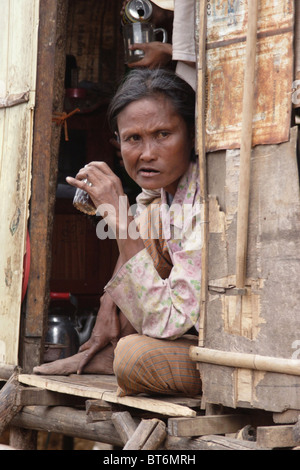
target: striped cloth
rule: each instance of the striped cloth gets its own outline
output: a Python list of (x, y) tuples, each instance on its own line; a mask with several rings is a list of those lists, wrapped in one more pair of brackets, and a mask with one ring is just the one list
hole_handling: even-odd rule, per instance
[(115, 350), (114, 370), (118, 383), (118, 396), (135, 395), (140, 393), (144, 393), (152, 395), (167, 395), (182, 394), (186, 396), (193, 396), (198, 395), (201, 391), (201, 384), (200, 375), (195, 362), (191, 361), (189, 357), (189, 349), (191, 345), (197, 345), (197, 337), (188, 336), (172, 341), (153, 338), (144, 335), (134, 334), (120, 339)]
[[(180, 394), (187, 396), (195, 396), (201, 392), (201, 381), (199, 372), (195, 363), (189, 357), (189, 349), (191, 345), (197, 345), (197, 336), (186, 335), (179, 339), (173, 341), (159, 339), (137, 334), (133, 334), (120, 339), (115, 350), (114, 370), (118, 383), (118, 396), (134, 395), (141, 393), (145, 393), (153, 395)], [(154, 239), (143, 237), (144, 243), (153, 260), (156, 269), (162, 278), (167, 278), (172, 268), (172, 265), (166, 242), (162, 235), (162, 226), (159, 211), (160, 204), (155, 200), (139, 217), (139, 227), (148, 227), (148, 235), (155, 224), (158, 229), (158, 236)]]

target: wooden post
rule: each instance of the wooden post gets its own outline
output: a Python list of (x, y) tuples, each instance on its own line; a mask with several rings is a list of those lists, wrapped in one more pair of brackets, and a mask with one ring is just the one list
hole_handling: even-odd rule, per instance
[(196, 107), (197, 151), (199, 158), (200, 199), (203, 209), (201, 216), (202, 216), (202, 262), (201, 293), (199, 333), (199, 346), (204, 346), (204, 336), (205, 320), (207, 305), (208, 281), (208, 223), (209, 219), (208, 210), (207, 181), (207, 166), (206, 157), (205, 134), (205, 83), (206, 61), (206, 45), (207, 23), (207, 4), (206, 0), (201, 0), (196, 3), (198, 9), (197, 14), (199, 21), (198, 32), (199, 30), (199, 38), (197, 38), (198, 45), (197, 50), (198, 54), (197, 59), (197, 102)]
[(31, 266), (26, 301), (26, 316), (25, 316), (21, 363), (24, 371), (31, 372), (33, 367), (41, 363), (43, 358), (44, 336), (47, 326), (47, 314), (49, 302), (49, 285), (51, 266), (51, 243), (56, 184), (58, 152), (61, 128), (52, 122), (52, 111), (62, 111), (64, 92), (65, 48), (65, 41), (68, 0), (40, 0), (40, 7), (36, 99), (33, 135), (32, 182), (30, 213)]
[(123, 444), (126, 444), (131, 438), (135, 432), (137, 428), (137, 424), (136, 423), (133, 419), (128, 411), (124, 411), (126, 412), (122, 412), (114, 413), (112, 416), (112, 421), (119, 435), (123, 442)]
[(111, 444), (118, 447), (123, 444), (111, 421), (107, 420), (96, 423), (87, 423), (85, 410), (61, 406), (45, 407), (47, 406), (24, 406), (22, 410), (14, 417), (11, 423), (14, 426), (29, 430), (53, 432), (73, 437)]
[(12, 448), (16, 450), (36, 450), (37, 446), (37, 435), (36, 431), (12, 426), (10, 428), (10, 438), (9, 443)]
[(19, 382), (18, 381), (18, 373), (14, 372), (13, 374), (6, 383), (1, 390), (0, 395), (0, 436), (6, 428), (17, 413), (22, 409), (22, 405), (16, 405), (16, 400)]
[(248, 225), (249, 200), (250, 186), (250, 175), (252, 140), (252, 126), (254, 106), (255, 76), (256, 54), (257, 30), (258, 6), (258, 0), (251, 0), (248, 4), (248, 29), (246, 47), (246, 59), (244, 85), (242, 123), (241, 145), (240, 154), (240, 170), (239, 187), (238, 204), (237, 227), (236, 264), (236, 288), (245, 288)]
[(157, 419), (151, 419), (147, 420), (142, 420), (136, 430), (131, 437), (124, 446), (123, 450), (154, 450), (158, 448), (164, 441), (167, 435), (166, 429), (166, 425), (161, 421)]

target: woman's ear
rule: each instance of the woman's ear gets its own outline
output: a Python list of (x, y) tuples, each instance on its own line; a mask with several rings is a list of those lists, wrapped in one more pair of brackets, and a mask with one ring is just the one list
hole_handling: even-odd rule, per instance
[(117, 131), (114, 132), (115, 136), (117, 142), (120, 143), (120, 139), (119, 135)]

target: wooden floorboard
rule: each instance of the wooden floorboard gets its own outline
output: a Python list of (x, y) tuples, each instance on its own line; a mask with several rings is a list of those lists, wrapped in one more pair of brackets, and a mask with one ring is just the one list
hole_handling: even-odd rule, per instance
[(56, 392), (89, 398), (104, 400), (111, 403), (116, 403), (130, 407), (170, 416), (195, 417), (198, 413), (191, 407), (200, 407), (200, 397), (192, 399), (181, 397), (157, 397), (157, 398), (141, 396), (134, 396), (118, 397), (116, 392), (117, 390), (117, 384), (114, 376), (102, 375), (84, 375), (56, 376), (46, 376), (31, 374), (19, 374), (19, 381), (20, 383), (45, 389)]

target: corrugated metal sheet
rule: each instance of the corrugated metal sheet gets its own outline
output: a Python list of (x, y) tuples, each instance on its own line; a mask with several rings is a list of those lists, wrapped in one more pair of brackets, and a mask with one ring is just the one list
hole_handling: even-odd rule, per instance
[[(207, 151), (226, 149), (239, 148), (240, 144), (245, 55), (245, 49), (247, 29), (247, 1), (231, 0), (208, 0), (207, 5), (208, 24), (207, 41), (206, 114), (206, 141)], [(292, 0), (261, 0), (259, 7), (255, 108), (253, 124), (253, 144), (273, 144), (287, 141), (289, 136), (293, 74), (293, 41), (294, 5)]]

